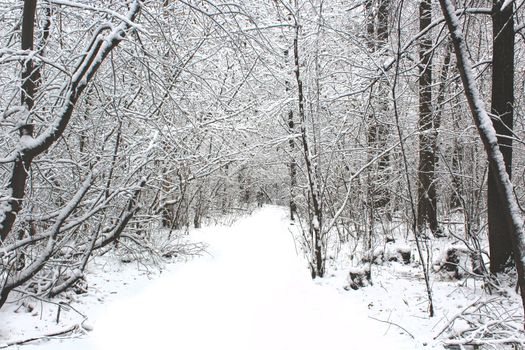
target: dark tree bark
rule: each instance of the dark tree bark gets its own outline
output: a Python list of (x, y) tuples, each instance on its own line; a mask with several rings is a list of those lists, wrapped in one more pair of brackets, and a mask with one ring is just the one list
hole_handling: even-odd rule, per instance
[(365, 5), (366, 27), (367, 34), (366, 37), (367, 47), (368, 45), (369, 52), (374, 52), (376, 44), (375, 39), (375, 18), (373, 10), (373, 5), (372, 0), (366, 0)]
[(390, 4), (391, 0), (379, 0), (378, 9), (377, 33), (378, 45), (383, 48), (388, 41), (389, 27), (389, 14)]
[[(438, 234), (437, 205), (435, 178), (436, 159), (434, 146), (436, 143), (437, 131), (434, 124), (434, 118), (432, 104), (432, 40), (428, 31), (420, 40), (419, 57), (420, 57), (419, 74), (419, 149), (417, 219), (418, 232), (423, 232), (427, 225), (434, 235)], [(422, 31), (431, 24), (431, 0), (422, 0), (419, 5), (419, 13), (420, 31)]]
[(496, 137), (494, 137), (495, 129), (491, 124), (483, 102), (480, 97), (473, 76), (472, 66), (468, 59), (466, 47), (454, 8), (448, 0), (440, 0), (440, 4), (450, 32), (456, 55), (457, 64), (471, 113), (485, 149), (489, 165), (494, 174), (496, 189), (501, 205), (500, 209), (501, 215), (510, 229), (509, 234), (512, 243), (513, 253), (516, 257), (515, 264), (518, 276), (518, 284), (520, 288), (522, 303), (525, 309), (525, 238), (524, 225), (519, 207), (513, 192), (513, 187), (506, 169), (503, 156)]
[[(0, 226), (0, 238), (3, 242), (11, 230), (16, 218), (17, 213), (21, 210), (22, 200), (25, 190), (25, 184), (27, 180), (29, 169), (32, 161), (32, 157), (24, 152), (20, 152), (14, 161), (12, 173), (8, 183), (8, 188), (12, 190), (11, 198), (8, 203), (11, 209), (5, 213), (5, 217)], [(36, 80), (39, 74), (35, 72), (33, 60), (26, 59), (23, 66), (21, 76), (22, 81), (21, 92), (21, 106), (29, 112), (33, 109), (36, 86)], [(24, 2), (21, 35), (21, 50), (33, 50), (34, 46), (34, 28), (37, 0), (25, 0)], [(33, 125), (30, 124), (30, 120), (21, 121), (27, 123), (19, 128), (20, 137), (24, 136), (33, 137)]]
[[(297, 185), (297, 163), (293, 155), (295, 147), (295, 143), (294, 139), (290, 139), (289, 143), (292, 156), (290, 163), (290, 200), (289, 204), (290, 212), (290, 220), (294, 221), (297, 214), (297, 205), (295, 201), (295, 192)], [(288, 121), (290, 133), (294, 134), (295, 128), (293, 116), (293, 111), (289, 111), (288, 117)]]
[[(504, 159), (507, 173), (511, 178), (512, 164), (512, 141), (514, 94), (514, 29), (513, 6), (509, 5), (503, 11), (501, 8), (503, 1), (494, 0), (492, 20), (493, 26), (493, 49), (492, 72), (492, 100), (491, 109), (493, 125), (498, 135), (498, 143)], [(512, 247), (510, 235), (511, 228), (502, 213), (501, 209), (503, 204), (498, 193), (494, 170), (490, 167), (488, 177), (488, 221), (490, 256), (490, 272), (495, 273), (503, 271), (511, 257)]]
[[(34, 28), (37, 0), (24, 0), (21, 39), (21, 50), (34, 50)], [(36, 88), (36, 80), (38, 75), (34, 68), (34, 63), (32, 59), (27, 59), (24, 63), (22, 74), (21, 104), (31, 111), (34, 105), (35, 92)]]

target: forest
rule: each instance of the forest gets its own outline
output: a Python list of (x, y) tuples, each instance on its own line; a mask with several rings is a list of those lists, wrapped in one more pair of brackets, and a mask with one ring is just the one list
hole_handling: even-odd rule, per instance
[[(346, 295), (363, 295), (382, 286), (386, 274), (411, 281), (421, 292), (421, 317), (441, 322), (433, 334), (437, 345), (453, 348), (497, 348), (522, 349), (525, 344), (523, 308), (525, 304), (525, 155), (524, 151), (525, 13), (524, 0), (124, 0), (0, 0), (0, 315), (7, 320), (14, 305), (70, 303), (72, 295), (90, 293), (89, 270), (94, 261), (111, 255), (116, 261), (161, 269), (168, 261), (202, 255), (206, 245), (191, 239), (194, 231), (218, 222), (235, 221), (269, 207), (286, 213), (287, 229), (313, 283), (334, 283)], [(458, 315), (443, 316), (451, 286), (459, 286), (476, 298), (450, 308)], [(402, 323), (381, 319), (414, 339)], [(264, 255), (271, 262), (279, 238)]]

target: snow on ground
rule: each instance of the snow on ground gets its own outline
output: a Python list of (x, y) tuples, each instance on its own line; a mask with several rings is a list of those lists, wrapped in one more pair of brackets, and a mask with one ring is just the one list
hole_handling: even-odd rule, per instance
[[(431, 341), (432, 327), (438, 320), (430, 320), (425, 316), (424, 285), (418, 281), (407, 282), (385, 277), (384, 282), (356, 291), (344, 291), (344, 282), (337, 273), (327, 279), (312, 281), (305, 263), (297, 254), (284, 210), (276, 207), (266, 207), (228, 227), (217, 226), (191, 231), (193, 238), (208, 243), (208, 253), (185, 263), (170, 264), (161, 275), (152, 277), (145, 271), (137, 271), (135, 266), (116, 264), (95, 265), (88, 277), (91, 292), (78, 297), (73, 306), (88, 316), (94, 330), (79, 338), (58, 339), (21, 346), (20, 349), (52, 350), (69, 349), (227, 349), (260, 350), (357, 349), (414, 349), (441, 348), (439, 344)], [(0, 311), (0, 344), (9, 340), (26, 338), (33, 335), (63, 328), (82, 319), (73, 311), (64, 312), (59, 325), (54, 324), (57, 306), (48, 305), (39, 312), (13, 313), (14, 303)], [(368, 316), (399, 321), (413, 333), (415, 341), (397, 326), (375, 320)], [(404, 312), (403, 305), (413, 307), (417, 311)]]

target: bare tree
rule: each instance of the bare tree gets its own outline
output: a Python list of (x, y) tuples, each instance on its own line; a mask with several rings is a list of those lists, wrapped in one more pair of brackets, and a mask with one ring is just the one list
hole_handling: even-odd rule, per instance
[[(2, 163), (13, 163), (12, 172), (6, 190), (9, 198), (0, 210), (0, 238), (3, 242), (10, 233), (17, 216), (22, 207), (28, 171), (34, 158), (48, 150), (63, 134), (71, 118), (76, 103), (104, 60), (109, 54), (123, 39), (126, 33), (132, 26), (131, 24), (140, 10), (140, 1), (134, 1), (121, 24), (111, 29), (107, 34), (103, 35), (109, 29), (102, 27), (96, 32), (72, 74), (72, 78), (62, 93), (62, 106), (59, 110), (56, 118), (41, 134), (34, 137), (33, 131), (31, 110), (34, 104), (35, 92), (35, 76), (39, 76), (33, 69), (33, 64), (26, 62), (23, 75), (24, 79), (23, 83), (22, 100), (25, 104), (18, 108), (20, 119), (15, 123), (19, 123), (21, 147), (13, 151)], [(34, 17), (36, 1), (26, 0), (24, 6), (23, 50), (30, 50), (33, 46), (33, 39)], [(28, 57), (25, 61), (31, 61), (35, 58)]]
[(513, 187), (506, 169), (505, 159), (499, 147), (495, 129), (480, 97), (478, 89), (474, 80), (472, 66), (469, 60), (464, 39), (454, 7), (449, 0), (439, 0), (453, 42), (458, 68), (472, 116), (484, 146), (490, 167), (495, 175), (495, 182), (499, 199), (501, 203), (500, 212), (503, 218), (511, 229), (510, 234), (513, 246), (513, 251), (516, 258), (515, 263), (518, 274), (518, 284), (520, 288), (523, 305), (525, 310), (525, 240), (524, 225), (519, 207), (513, 192)]

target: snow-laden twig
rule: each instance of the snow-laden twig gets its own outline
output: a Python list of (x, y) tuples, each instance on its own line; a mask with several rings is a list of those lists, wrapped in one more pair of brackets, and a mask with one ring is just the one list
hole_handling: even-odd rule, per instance
[(478, 303), (482, 299), (480, 298), (479, 298), (469, 304), (465, 307), (462, 310), (452, 317), (448, 323), (433, 337), (434, 340), (440, 337), (446, 330), (451, 328), (451, 326), (455, 321), (457, 319), (461, 316), (466, 314), (467, 310), (468, 310), (473, 306)]
[(7, 348), (16, 345), (21, 345), (26, 344), (30, 342), (47, 339), (58, 336), (63, 335), (79, 332), (83, 330), (82, 326), (78, 324), (73, 325), (60, 330), (44, 334), (44, 335), (37, 336), (25, 339), (10, 341), (0, 345), (0, 349)]
[(386, 323), (390, 325), (393, 325), (401, 329), (413, 339), (415, 339), (414, 335), (407, 330), (405, 328), (398, 324), (388, 320), (383, 320), (376, 318), (372, 316), (368, 316), (369, 318), (379, 322)]
[(21, 289), (14, 289), (15, 292), (24, 295), (24, 297), (31, 298), (35, 299), (43, 303), (45, 303), (52, 304), (67, 310), (67, 311), (72, 310), (76, 313), (81, 317), (82, 317), (83, 322), (87, 320), (88, 318), (85, 314), (81, 312), (76, 308), (67, 303), (61, 302), (56, 302), (47, 298), (44, 298), (37, 295), (33, 293), (30, 293)]
[[(350, 176), (346, 181), (349, 184), (343, 202), (332, 218), (330, 222), (324, 229), (327, 232), (331, 230), (345, 209), (353, 189), (350, 183), (355, 179), (359, 177), (359, 175), (375, 163), (379, 161), (383, 157), (401, 144), (401, 141), (399, 141), (394, 144), (381, 152), (371, 159), (359, 169)], [(403, 141), (407, 140), (410, 137), (415, 133), (411, 133), (404, 137)]]
[(448, 322), (434, 337), (435, 340), (443, 338), (442, 342), (446, 345), (492, 345), (515, 344), (525, 345), (525, 334), (520, 326), (521, 316), (518, 308), (508, 308), (507, 299), (502, 297), (497, 297), (486, 300), (479, 298), (472, 302), (451, 318)]
[(86, 4), (87, 3), (81, 3), (72, 1), (62, 0), (47, 0), (47, 1), (56, 5), (60, 5), (65, 6), (78, 8), (92, 11), (105, 13), (120, 20), (124, 22), (131, 27), (144, 33), (143, 27), (138, 24), (129, 18), (109, 9), (105, 8), (101, 8)]
[(0, 207), (0, 240), (5, 240), (12, 230), (16, 217), (22, 208), (27, 178), (27, 169), (33, 160), (46, 151), (63, 135), (72, 117), (75, 106), (84, 90), (108, 55), (123, 39), (131, 26), (129, 22), (133, 23), (141, 8), (141, 1), (135, 0), (130, 4), (125, 21), (116, 27), (108, 26), (111, 32), (104, 36), (97, 32), (87, 49), (81, 56), (79, 64), (72, 75), (71, 80), (67, 82), (62, 96), (64, 102), (56, 119), (39, 135), (33, 138), (32, 131), (25, 135), (24, 143), (20, 142), (18, 148), (6, 159), (1, 160), (7, 162), (14, 158), (14, 167), (7, 188), (13, 191), (14, 200), (9, 201), (7, 206)]
[(91, 173), (86, 178), (78, 190), (70, 201), (64, 207), (60, 212), (56, 219), (54, 224), (48, 230), (49, 233), (47, 242), (44, 248), (36, 259), (23, 269), (15, 274), (7, 277), (5, 283), (0, 290), (0, 307), (6, 301), (9, 294), (13, 289), (27, 282), (45, 267), (51, 257), (55, 254), (59, 236), (62, 231), (62, 226), (67, 219), (75, 210), (91, 186), (95, 176)]

